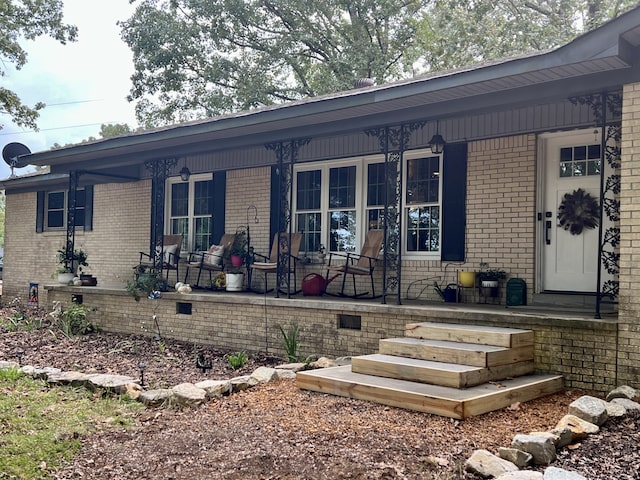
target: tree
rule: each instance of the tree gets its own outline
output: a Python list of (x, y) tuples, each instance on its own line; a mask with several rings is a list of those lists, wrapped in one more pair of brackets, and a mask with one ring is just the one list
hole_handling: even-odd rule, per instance
[[(27, 54), (19, 44), (19, 40), (31, 40), (43, 35), (47, 35), (64, 44), (68, 41), (75, 41), (77, 34), (77, 28), (63, 23), (62, 0), (1, 0), (0, 5), (0, 61), (0, 77), (6, 76), (6, 68), (3, 68), (6, 63), (12, 63), (17, 70), (26, 64)], [(32, 107), (24, 105), (16, 93), (0, 85), (0, 113), (9, 116), (16, 125), (37, 129), (36, 120), (39, 116), (38, 111), (46, 106), (40, 101)], [(0, 129), (4, 126), (0, 122)]]
[(261, 0), (142, 0), (134, 14), (121, 25), (123, 38), (133, 51), (135, 72), (129, 100), (136, 101), (136, 114), (141, 125), (152, 126), (204, 117), (349, 89), (357, 78), (368, 77), (380, 83), (413, 76), (417, 74), (475, 64), (479, 62), (559, 46), (637, 4), (634, 0)]
[(149, 126), (230, 112), (352, 88), (357, 78), (367, 77), (379, 82), (411, 76), (416, 44), (416, 17), (428, 0), (254, 0), (143, 0), (131, 17), (121, 24), (123, 38), (133, 51), (135, 69), (130, 99), (137, 101), (136, 110), (139, 122)]

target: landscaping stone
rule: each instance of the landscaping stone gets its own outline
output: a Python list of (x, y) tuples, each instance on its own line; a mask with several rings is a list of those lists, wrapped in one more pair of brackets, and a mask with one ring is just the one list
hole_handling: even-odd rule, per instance
[(102, 374), (91, 374), (87, 380), (88, 386), (94, 389), (103, 389), (112, 391), (118, 394), (123, 394), (127, 392), (127, 385), (137, 384), (138, 380), (132, 378), (132, 377), (120, 375)]
[(0, 361), (0, 369), (19, 369), (20, 365), (16, 362), (10, 361)]
[(522, 471), (510, 472), (503, 474), (496, 478), (496, 480), (543, 480), (544, 478), (543, 474), (539, 472), (523, 470)]
[(609, 403), (615, 404), (622, 405), (625, 409), (627, 412), (632, 411), (636, 411), (640, 410), (640, 403), (634, 401), (627, 398), (615, 398)]
[(574, 439), (573, 433), (571, 429), (567, 427), (561, 428), (555, 428), (550, 432), (558, 437), (558, 441), (555, 444), (557, 449), (562, 448), (572, 443)]
[(70, 371), (65, 372), (53, 372), (47, 375), (46, 381), (51, 384), (57, 384), (77, 386), (84, 386), (87, 384), (89, 376), (80, 372)]
[(286, 370), (281, 369), (277, 370), (278, 379), (295, 379), (296, 377), (296, 372), (290, 370)]
[(556, 426), (556, 428), (569, 428), (573, 433), (573, 440), (575, 441), (584, 439), (589, 434), (593, 434), (599, 432), (599, 427), (574, 415), (566, 415), (560, 420)]
[[(31, 376), (36, 379), (41, 379), (46, 380), (50, 374), (55, 373), (61, 373), (61, 369), (50, 367), (44, 367), (44, 368), (35, 366), (37, 367), (30, 367), (34, 369), (32, 370)], [(23, 367), (23, 372), (27, 373), (26, 372), (25, 368), (28, 368), (28, 366)]]
[(465, 461), (465, 469), (470, 472), (475, 473), (483, 477), (489, 478), (493, 478), (509, 472), (517, 471), (518, 467), (511, 462), (498, 457), (486, 450), (475, 450), (470, 458)]
[(605, 402), (598, 398), (590, 396), (582, 396), (569, 405), (569, 413), (598, 426), (603, 424), (608, 417)]
[(175, 402), (179, 405), (184, 405), (184, 406), (200, 404), (206, 400), (207, 395), (205, 390), (197, 387), (191, 383), (183, 383), (173, 387), (172, 390)]
[(223, 396), (232, 393), (232, 386), (230, 380), (207, 380), (200, 382), (196, 383), (195, 386), (205, 391), (208, 398), (214, 398)]
[(608, 417), (620, 417), (626, 415), (626, 408), (622, 405), (618, 403), (608, 402), (604, 402)]
[(235, 377), (230, 380), (232, 387), (232, 392), (237, 392), (245, 390), (254, 386), (259, 383), (257, 379), (253, 378), (249, 375)]
[(352, 357), (350, 356), (344, 356), (342, 357), (337, 357), (335, 360), (336, 366), (352, 365)]
[(556, 459), (556, 449), (552, 441), (549, 437), (533, 435), (516, 434), (512, 441), (511, 447), (518, 449), (531, 454), (535, 464), (548, 465)]
[(514, 464), (519, 468), (523, 468), (529, 465), (533, 462), (533, 457), (531, 454), (515, 448), (503, 447), (499, 447), (498, 451), (499, 457), (505, 460), (509, 461)]
[(282, 364), (275, 367), (278, 371), (282, 371), (281, 370), (297, 372), (303, 370), (307, 367), (307, 364), (302, 362), (297, 362), (299, 363), (292, 363)]
[(560, 468), (554, 467), (549, 467), (545, 470), (543, 480), (587, 480), (587, 478), (575, 472), (568, 471)]
[(630, 386), (624, 385), (618, 387), (610, 392), (606, 397), (606, 401), (610, 402), (614, 399), (619, 398), (625, 398), (631, 400), (636, 401), (640, 400), (640, 392), (632, 387)]
[(556, 448), (559, 441), (559, 436), (555, 434), (552, 432), (543, 432), (537, 431), (539, 432), (530, 432), (529, 435), (538, 436), (550, 439)]
[(278, 380), (278, 371), (274, 368), (261, 366), (255, 370), (249, 377), (256, 379), (260, 383), (268, 383), (273, 381)]
[(173, 397), (173, 393), (172, 389), (158, 389), (154, 390), (145, 391), (141, 392), (138, 398), (140, 402), (147, 406), (158, 406), (170, 401)]
[(328, 357), (320, 357), (319, 359), (311, 363), (310, 366), (313, 368), (328, 368), (337, 366), (335, 360), (327, 358)]

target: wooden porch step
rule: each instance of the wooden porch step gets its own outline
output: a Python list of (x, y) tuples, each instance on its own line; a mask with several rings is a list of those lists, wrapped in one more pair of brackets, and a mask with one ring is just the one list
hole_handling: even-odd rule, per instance
[(299, 388), (346, 397), (376, 402), (381, 404), (461, 419), (503, 408), (515, 402), (525, 402), (561, 390), (563, 385), (561, 376), (551, 375), (529, 375), (499, 382), (487, 383), (465, 389), (460, 389), (361, 374), (352, 372), (349, 365), (338, 367), (321, 369), (297, 373), (296, 383)]
[(514, 348), (435, 340), (428, 340), (403, 337), (404, 338), (381, 339), (379, 343), (379, 353), (389, 355), (442, 362), (481, 367), (491, 367), (533, 360), (534, 350), (533, 345)]
[(455, 388), (466, 388), (491, 381), (530, 374), (534, 372), (534, 361), (525, 361), (507, 365), (496, 366), (488, 368), (450, 363), (439, 362), (380, 354), (371, 354), (352, 358), (352, 372), (357, 373), (450, 387)]
[(534, 332), (530, 330), (515, 329), (511, 328), (440, 323), (420, 322), (422, 323), (415, 323), (407, 324), (405, 328), (405, 336), (415, 338), (476, 344), (493, 345), (510, 348), (514, 348), (532, 345), (534, 344)]

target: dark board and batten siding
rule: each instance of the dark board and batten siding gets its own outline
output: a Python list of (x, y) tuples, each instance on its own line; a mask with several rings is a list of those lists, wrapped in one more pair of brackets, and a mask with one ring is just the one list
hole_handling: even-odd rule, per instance
[[(518, 108), (502, 111), (440, 120), (436, 126), (436, 121), (428, 121), (424, 127), (412, 133), (409, 149), (426, 147), (437, 128), (448, 143), (452, 143), (529, 133), (578, 128), (593, 125), (594, 120), (589, 107), (582, 105), (573, 105), (568, 100), (563, 102)], [(314, 138), (310, 130), (311, 142), (299, 149), (298, 162), (304, 162), (343, 158), (381, 153), (378, 138), (367, 136), (363, 131), (356, 131), (334, 136)], [(276, 164), (275, 152), (266, 149), (263, 145), (255, 145), (242, 149), (201, 154), (187, 157), (186, 162), (192, 173), (196, 173), (266, 166)]]

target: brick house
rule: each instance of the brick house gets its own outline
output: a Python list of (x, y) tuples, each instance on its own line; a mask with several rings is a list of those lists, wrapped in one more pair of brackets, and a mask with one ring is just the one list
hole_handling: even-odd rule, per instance
[[(384, 301), (331, 303), (318, 299), (194, 293), (187, 298), (168, 292), (157, 310), (166, 333), (183, 340), (222, 344), (234, 348), (278, 350), (276, 324), (298, 321), (306, 332), (304, 347), (308, 353), (356, 354), (375, 350), (377, 339), (398, 334), (407, 322), (438, 317), (447, 321), (520, 326), (536, 330), (536, 369), (564, 374), (569, 386), (603, 391), (620, 382), (640, 386), (639, 281), (633, 273), (634, 260), (640, 252), (639, 204), (634, 194), (640, 170), (635, 163), (640, 150), (640, 7), (560, 48), (547, 52), (381, 85), (32, 154), (24, 160), (33, 165), (50, 165), (50, 173), (4, 180), (7, 207), (3, 301), (25, 295), (30, 282), (39, 283), (41, 305), (79, 295), (98, 310), (103, 328), (134, 333), (149, 330), (150, 304), (131, 301), (122, 288), (141, 251), (149, 251), (161, 234), (183, 234), (183, 253), (205, 249), (223, 234), (250, 225), (252, 247), (266, 253), (275, 232), (289, 230), (303, 233), (301, 253), (313, 259), (321, 243), (331, 250), (359, 250), (369, 229), (387, 227), (383, 266), (374, 272)], [(594, 299), (589, 316), (564, 315), (560, 308), (540, 316), (503, 307), (499, 314), (463, 313), (441, 308), (431, 286), (457, 283), (457, 270), (479, 271), (487, 265), (527, 282), (527, 303), (558, 305), (566, 298)], [(54, 286), (50, 276), (56, 267), (55, 253), (70, 237), (89, 254), (89, 271), (98, 277), (98, 288)], [(75, 225), (68, 222), (70, 191), (77, 194)], [(472, 306), (479, 300), (476, 291), (460, 289), (462, 300)], [(298, 278), (324, 268), (313, 263), (299, 266)], [(183, 167), (191, 172), (188, 181), (179, 176)], [(350, 317), (357, 317), (358, 328), (348, 328)], [(438, 135), (445, 141), (442, 152), (436, 146)], [(503, 287), (499, 303), (504, 306), (506, 293)], [(597, 216), (583, 214), (595, 206)]]

